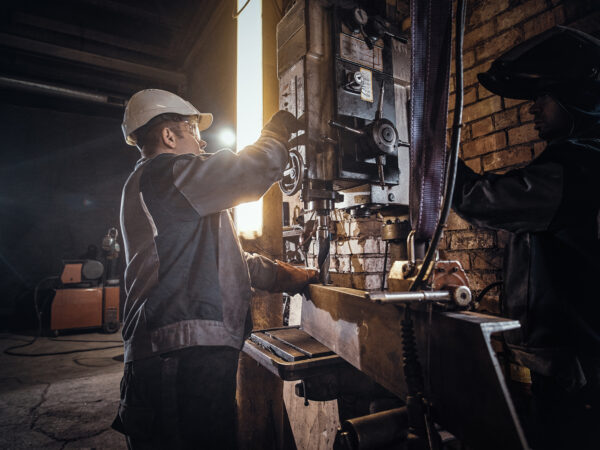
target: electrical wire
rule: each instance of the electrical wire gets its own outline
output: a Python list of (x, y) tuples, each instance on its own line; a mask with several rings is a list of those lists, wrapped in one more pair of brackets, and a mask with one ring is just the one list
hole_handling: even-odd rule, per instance
[(454, 192), (458, 162), (458, 156), (462, 125), (463, 99), (464, 95), (463, 78), (463, 55), (464, 29), (466, 10), (465, 4), (467, 0), (459, 0), (457, 7), (456, 36), (455, 53), (456, 94), (455, 99), (454, 116), (452, 129), (451, 148), (445, 182), (445, 191), (443, 204), (438, 223), (423, 261), (421, 268), (409, 290), (414, 291), (418, 290), (429, 271), (433, 260), (450, 211)]
[(57, 352), (33, 353), (29, 353), (15, 352), (14, 350), (19, 349), (33, 345), (42, 335), (42, 318), (43, 308), (40, 310), (38, 303), (38, 295), (40, 287), (46, 282), (52, 280), (57, 280), (60, 278), (56, 276), (50, 276), (42, 279), (35, 287), (34, 292), (33, 303), (37, 321), (38, 327), (36, 335), (29, 341), (23, 344), (20, 344), (6, 348), (2, 353), (13, 356), (35, 357), (61, 355), (117, 348), (122, 348), (122, 341), (104, 341), (68, 340), (48, 339), (58, 342), (120, 342), (120, 345), (100, 347), (96, 347), (88, 349), (79, 349)]
[(484, 288), (475, 299), (474, 302), (476, 304), (480, 303), (480, 302), (484, 297), (487, 293), (495, 287), (503, 285), (503, 281), (497, 281), (492, 283), (491, 283)]
[(237, 10), (237, 0), (234, 0), (234, 6), (232, 14), (232, 17), (234, 20), (238, 20), (237, 19), (248, 5), (249, 4), (251, 0), (247, 0), (245, 4), (243, 5), (241, 9)]

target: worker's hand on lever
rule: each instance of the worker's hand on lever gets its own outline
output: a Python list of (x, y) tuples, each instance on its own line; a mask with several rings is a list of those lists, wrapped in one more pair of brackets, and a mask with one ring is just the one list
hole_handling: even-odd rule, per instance
[(268, 123), (263, 127), (262, 134), (268, 136), (275, 138), (287, 144), (292, 134), (304, 128), (303, 120), (297, 118), (289, 112), (284, 110), (280, 110), (272, 116)]
[(319, 274), (318, 270), (305, 268), (296, 266), (277, 260), (277, 269), (275, 282), (272, 290), (275, 292), (285, 292), (289, 294), (294, 294), (302, 292), (310, 283), (319, 283)]

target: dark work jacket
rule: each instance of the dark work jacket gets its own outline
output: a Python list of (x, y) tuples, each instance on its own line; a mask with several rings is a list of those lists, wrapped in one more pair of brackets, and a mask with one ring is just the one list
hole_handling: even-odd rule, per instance
[(597, 128), (584, 137), (565, 139), (550, 143), (542, 154), (526, 167), (510, 171), (501, 175), (490, 174), (478, 175), (460, 161), (453, 207), (459, 215), (476, 226), (510, 232), (504, 262), (504, 285), (502, 303), (504, 315), (520, 320), (521, 329), (505, 335), (518, 359), (535, 372), (556, 377), (575, 388), (585, 383), (581, 363), (586, 360), (598, 360), (600, 356), (600, 294), (595, 282), (600, 276), (599, 208), (600, 202), (600, 135)]
[(126, 300), (124, 308), (123, 336), (125, 348), (125, 363), (170, 351), (198, 345), (228, 346), (240, 349), (249, 328), (248, 310), (252, 286), (269, 291), (275, 280), (276, 264), (263, 257), (245, 254), (241, 248), (228, 209), (240, 203), (259, 199), (273, 183), (281, 178), (288, 157), (285, 145), (277, 139), (263, 134), (257, 142), (236, 154), (228, 150), (222, 150), (213, 154), (179, 155), (164, 153), (150, 159), (141, 159), (124, 186), (121, 207), (121, 224), (127, 264), (125, 275)]

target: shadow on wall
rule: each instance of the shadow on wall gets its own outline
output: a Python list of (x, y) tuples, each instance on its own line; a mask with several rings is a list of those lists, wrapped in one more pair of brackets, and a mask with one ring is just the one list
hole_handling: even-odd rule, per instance
[[(100, 248), (102, 239), (111, 225), (119, 228), (119, 209), (121, 188), (139, 156), (137, 149), (124, 145), (119, 118), (98, 117), (12, 105), (2, 105), (0, 116), (0, 131), (4, 137), (0, 162), (0, 329), (30, 327), (35, 324), (32, 301), (34, 287), (44, 277), (60, 274), (63, 259), (74, 259), (84, 254), (89, 245), (93, 244)], [(121, 273), (124, 265), (122, 254), (119, 263)]]

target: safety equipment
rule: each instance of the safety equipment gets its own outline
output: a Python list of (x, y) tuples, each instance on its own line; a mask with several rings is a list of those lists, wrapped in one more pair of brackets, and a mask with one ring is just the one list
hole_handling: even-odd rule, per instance
[(147, 89), (138, 92), (132, 96), (126, 106), (122, 126), (123, 133), (127, 144), (134, 146), (138, 144), (134, 134), (136, 130), (147, 124), (150, 120), (159, 115), (167, 113), (173, 113), (188, 117), (198, 124), (198, 130), (202, 131), (210, 127), (213, 121), (213, 116), (209, 113), (201, 113), (189, 102), (170, 92), (158, 89)]
[(488, 71), (478, 74), (478, 79), (485, 88), (494, 93), (503, 97), (521, 99), (534, 99), (539, 93), (557, 90), (579, 90), (586, 85), (596, 91), (600, 85), (600, 40), (578, 30), (562, 26), (558, 26), (516, 46), (495, 60)]
[(289, 141), (291, 134), (296, 132), (301, 129), (304, 129), (304, 124), (291, 113), (285, 110), (280, 110), (274, 114), (263, 128), (263, 130), (274, 134), (285, 142)]
[(319, 272), (314, 269), (306, 269), (301, 267), (297, 267), (281, 261), (276, 260), (277, 266), (276, 278), (272, 290), (276, 292), (285, 292), (289, 294), (295, 294), (300, 292), (309, 284), (319, 282)]

